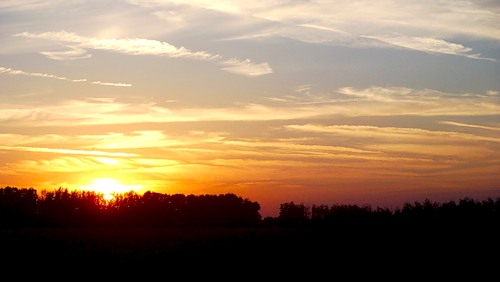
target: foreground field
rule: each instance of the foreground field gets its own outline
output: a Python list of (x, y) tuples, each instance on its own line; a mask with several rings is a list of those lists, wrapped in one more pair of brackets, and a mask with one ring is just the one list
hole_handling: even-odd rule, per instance
[(418, 230), (405, 228), (388, 230), (374, 229), (354, 229), (266, 227), (265, 226), (240, 228), (222, 227), (142, 228), (58, 228), (2, 229), (1, 234), (3, 265), (13, 264), (30, 266), (86, 269), (87, 272), (108, 267), (115, 270), (158, 271), (168, 269), (172, 273), (187, 265), (196, 268), (210, 266), (226, 268), (261, 269), (266, 267), (276, 270), (279, 265), (284, 265), (288, 268), (301, 267), (297, 270), (314, 267), (338, 267), (356, 265), (363, 266), (383, 263), (389, 265), (403, 265), (417, 259), (426, 265), (440, 265), (443, 261), (457, 265), (468, 261), (475, 262), (482, 260), (493, 262), (498, 260), (497, 255), (488, 260), (489, 254), (499, 253), (498, 229), (470, 230)]

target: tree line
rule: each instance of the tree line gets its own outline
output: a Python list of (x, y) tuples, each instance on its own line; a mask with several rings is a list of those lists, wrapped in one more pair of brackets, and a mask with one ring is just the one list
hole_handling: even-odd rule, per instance
[(436, 231), (452, 228), (483, 229), (500, 230), (500, 197), (495, 200), (491, 198), (481, 201), (466, 197), (457, 202), (451, 201), (441, 203), (432, 201), (428, 199), (422, 202), (406, 203), (400, 208), (393, 210), (379, 207), (373, 208), (369, 204), (364, 206), (341, 204), (328, 206), (323, 204), (310, 207), (302, 203), (298, 204), (292, 202), (280, 204), (280, 215), (275, 221), (280, 224), (294, 226), (300, 225), (305, 226), (331, 226), (349, 228), (379, 228), (400, 227), (427, 230), (432, 229)]
[(163, 194), (149, 191), (141, 195), (133, 191), (115, 194), (112, 200), (105, 200), (103, 194), (92, 191), (70, 191), (64, 187), (51, 191), (44, 190), (39, 195), (34, 188), (26, 188), (6, 187), (0, 189), (0, 226), (46, 226), (51, 227), (104, 226), (233, 226), (257, 224), (261, 219), (259, 204), (232, 194), (206, 195)]
[(461, 227), (473, 228), (482, 227), (499, 229), (500, 225), (500, 198), (479, 201), (469, 198), (462, 198), (458, 202), (452, 201), (442, 203), (434, 202), (428, 199), (423, 202), (405, 203), (402, 207), (395, 210), (378, 207), (339, 204), (331, 205), (322, 204), (309, 206), (302, 203), (289, 202), (280, 204), (279, 216), (262, 218), (259, 203), (230, 193), (217, 195), (202, 195), (166, 194), (149, 191), (141, 195), (133, 191), (115, 194), (113, 200), (105, 200), (103, 194), (92, 191), (70, 191), (64, 188), (39, 193), (33, 188), (0, 187), (0, 227), (62, 227), (85, 226), (132, 226), (147, 227), (170, 226), (263, 226), (318, 227), (371, 228), (402, 226), (413, 228), (430, 227), (434, 228)]

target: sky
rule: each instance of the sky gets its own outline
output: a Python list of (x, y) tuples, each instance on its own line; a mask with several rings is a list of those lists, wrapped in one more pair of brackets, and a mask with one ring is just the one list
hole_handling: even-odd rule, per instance
[(233, 194), (260, 203), (262, 216), (278, 216), (280, 204), (292, 202), (313, 205), (353, 204), (392, 208), (427, 199), (439, 202), (454, 201), (467, 197), (480, 200), (500, 197), (500, 4), (497, 0), (452, 1), (362, 0), (319, 0), (219, 1), (197, 0), (1, 0), (0, 5), (0, 186), (48, 190), (60, 188), (103, 190), (103, 185), (118, 192), (133, 190), (139, 193), (150, 191), (169, 194)]

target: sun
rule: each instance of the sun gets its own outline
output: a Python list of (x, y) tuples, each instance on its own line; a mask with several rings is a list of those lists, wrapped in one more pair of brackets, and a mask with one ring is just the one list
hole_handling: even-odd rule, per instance
[(93, 180), (88, 186), (80, 186), (81, 189), (90, 191), (94, 191), (98, 193), (102, 193), (105, 200), (110, 200), (114, 199), (114, 194), (128, 192), (132, 190), (137, 190), (143, 187), (139, 185), (126, 185), (121, 183), (117, 180), (112, 178), (98, 178)]

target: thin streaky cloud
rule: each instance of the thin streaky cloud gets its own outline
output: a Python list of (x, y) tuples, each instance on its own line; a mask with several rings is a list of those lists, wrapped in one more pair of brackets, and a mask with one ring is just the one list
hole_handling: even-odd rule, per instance
[[(431, 162), (432, 160), (427, 157), (413, 157), (395, 156), (387, 155), (380, 151), (376, 152), (372, 151), (367, 153), (356, 152), (354, 148), (333, 147), (312, 145), (290, 144), (279, 143), (274, 144), (270, 143), (263, 145), (242, 142), (238, 142), (231, 145), (246, 146), (247, 150), (243, 148), (232, 149), (231, 147), (224, 149), (224, 153), (230, 155), (232, 161), (236, 158), (264, 162), (269, 160), (272, 162), (291, 162), (285, 165), (293, 166), (299, 163), (303, 163), (317, 164), (319, 160), (329, 161), (333, 160), (352, 161), (358, 160), (371, 161), (398, 162), (402, 161)], [(217, 162), (226, 158), (218, 157), (211, 161)], [(221, 155), (220, 150), (213, 150), (214, 155)]]
[(404, 48), (411, 49), (428, 53), (453, 55), (466, 57), (472, 59), (481, 59), (485, 60), (496, 61), (495, 59), (489, 58), (481, 57), (481, 54), (471, 54), (472, 49), (456, 43), (452, 43), (441, 39), (430, 38), (426, 37), (418, 37), (396, 36), (387, 37), (379, 36), (365, 36), (366, 38), (375, 39), (388, 44), (398, 47)]
[(456, 122), (448, 121), (441, 121), (438, 123), (443, 124), (450, 125), (454, 126), (463, 127), (475, 128), (488, 130), (499, 131), (500, 131), (500, 127), (482, 126), (484, 125), (469, 124)]
[(0, 9), (7, 10), (15, 10), (20, 11), (29, 10), (44, 9), (55, 6), (59, 6), (69, 1), (61, 0), (2, 0), (0, 3)]
[(101, 151), (81, 150), (53, 148), (35, 147), (21, 146), (0, 146), (0, 150), (17, 151), (37, 152), (52, 153), (64, 154), (81, 155), (101, 156), (116, 157), (134, 157), (139, 156), (136, 154), (120, 152), (105, 152)]
[(51, 59), (56, 60), (74, 60), (91, 58), (93, 56), (90, 54), (88, 54), (86, 50), (81, 48), (70, 46), (69, 45), (69, 50), (61, 51), (43, 51), (39, 53)]
[[(194, 1), (178, 0), (148, 1), (128, 0), (129, 3), (150, 8), (171, 10), (175, 7), (186, 6), (227, 14), (236, 19), (238, 17), (244, 23), (252, 19), (256, 22), (267, 21), (268, 25), (229, 37), (229, 39), (248, 39), (272, 36), (277, 37), (287, 37), (308, 43), (346, 45), (353, 47), (396, 47), (425, 52), (432, 54), (445, 54), (461, 56), (473, 59), (493, 60), (472, 52), (471, 48), (450, 41), (454, 38), (483, 38), (489, 40), (500, 40), (499, 23), (499, 10), (485, 1), (419, 1), (403, 4), (400, 0), (360, 1), (341, 0), (335, 1), (295, 1), (291, 0), (279, 1), (218, 1), (215, 5), (213, 1), (201, 0)], [(399, 36), (387, 36), (396, 34)]]
[(126, 87), (131, 87), (132, 85), (133, 84), (123, 83), (113, 83), (107, 82), (95, 81), (90, 82), (93, 84), (100, 85), (109, 86)]
[(240, 60), (235, 58), (233, 58), (220, 63), (225, 67), (221, 68), (226, 71), (238, 74), (249, 76), (257, 76), (269, 74), (273, 72), (271, 68), (268, 63), (263, 63), (257, 64), (248, 59), (244, 60)]
[[(65, 172), (67, 173), (72, 172), (95, 171), (102, 171), (109, 170), (110, 164), (103, 163), (94, 157), (84, 157), (80, 156), (76, 157), (68, 156), (59, 156), (59, 157), (51, 159), (24, 160), (1, 167), (1, 174), (20, 174), (29, 173), (36, 174), (40, 173)], [(118, 169), (116, 164), (113, 169)], [(117, 165), (121, 168), (123, 166)]]
[[(10, 68), (0, 67), (0, 73), (2, 74), (15, 75), (19, 75), (37, 77), (48, 78), (66, 81), (79, 83), (80, 82), (88, 82), (88, 80), (86, 79), (72, 79), (65, 77), (55, 75), (51, 74), (35, 72), (28, 72), (20, 70), (18, 70)], [(132, 84), (124, 83), (116, 83), (96, 81), (92, 81), (94, 82), (90, 82), (91, 84), (107, 86), (130, 87), (132, 86)]]
[(222, 143), (230, 145), (238, 145), (257, 148), (276, 148), (285, 150), (290, 149), (301, 151), (313, 151), (336, 152), (340, 152), (352, 154), (380, 154), (380, 151), (366, 150), (356, 148), (348, 147), (335, 146), (315, 145), (310, 145), (294, 143), (295, 142), (281, 141), (273, 142), (257, 140), (248, 140), (224, 141), (223, 139)]
[(435, 131), (417, 128), (384, 127), (360, 125), (332, 125), (328, 126), (316, 124), (305, 124), (303, 125), (288, 125), (284, 127), (288, 129), (307, 132), (313, 132), (327, 134), (336, 134), (345, 135), (353, 137), (370, 138), (383, 138), (388, 139), (406, 140), (414, 142), (431, 141), (435, 142), (442, 141), (450, 142), (454, 140), (457, 141), (485, 141), (489, 142), (500, 143), (500, 138), (489, 137), (485, 136), (449, 131)]
[[(72, 80), (65, 77), (49, 74), (45, 73), (33, 72), (27, 72), (10, 68), (0, 67), (0, 73), (4, 74), (15, 75), (23, 75), (28, 76), (39, 77), (50, 78), (60, 80), (72, 81)], [(75, 80), (80, 82), (80, 79)]]
[[(308, 95), (294, 99), (290, 98), (273, 100), (273, 105), (251, 103), (242, 105), (212, 108), (204, 107), (169, 107), (145, 101), (132, 104), (105, 97), (82, 100), (70, 100), (63, 103), (47, 105), (41, 105), (36, 108), (9, 104), (0, 104), (0, 121), (17, 125), (32, 126), (35, 119), (38, 124), (67, 126), (69, 121), (72, 127), (76, 124), (117, 124), (151, 122), (159, 123), (164, 122), (186, 122), (193, 121), (290, 120), (316, 117), (341, 115), (346, 116), (380, 116), (403, 115), (436, 116), (448, 116), (499, 115), (500, 111), (497, 96), (480, 95), (471, 93), (467, 94), (456, 94), (427, 89), (422, 90), (409, 88), (393, 88), (373, 87), (364, 89), (360, 88), (344, 87), (332, 93), (333, 97), (327, 97)], [(77, 118), (74, 113), (79, 113)]]
[(155, 130), (150, 130), (148, 131), (133, 131), (128, 134), (118, 133), (109, 133), (105, 135), (83, 135), (77, 137), (91, 143), (85, 147), (89, 147), (101, 149), (122, 149), (143, 148), (160, 147), (164, 148), (183, 144), (186, 145), (187, 141), (177, 140), (168, 136), (161, 131)]
[[(192, 51), (184, 47), (177, 47), (166, 42), (156, 40), (139, 38), (98, 38), (81, 36), (75, 33), (63, 31), (57, 32), (33, 33), (25, 32), (13, 35), (19, 37), (57, 41), (67, 44), (76, 44), (76, 46), (72, 46), (73, 50), (67, 54), (61, 55), (61, 53), (48, 52), (41, 52), (50, 58), (62, 59), (63, 55), (85, 55), (80, 54), (84, 48), (111, 51), (133, 55), (143, 55), (164, 56), (176, 58), (189, 58), (203, 60), (221, 60), (223, 56), (202, 51)], [(272, 73), (272, 69), (267, 62), (261, 63), (255, 63), (248, 59), (230, 58), (219, 63), (223, 66), (222, 70), (251, 77), (264, 75)]]
[(57, 32), (33, 33), (26, 32), (15, 34), (14, 36), (29, 38), (50, 40), (54, 41), (77, 44), (78, 48), (86, 48), (119, 52), (134, 55), (156, 55), (172, 57), (185, 57), (199, 59), (209, 60), (218, 58), (220, 56), (201, 51), (197, 52), (192, 51), (184, 47), (177, 47), (170, 44), (169, 43), (156, 40), (137, 38), (98, 38), (81, 36), (75, 33), (63, 31), (59, 31)]

